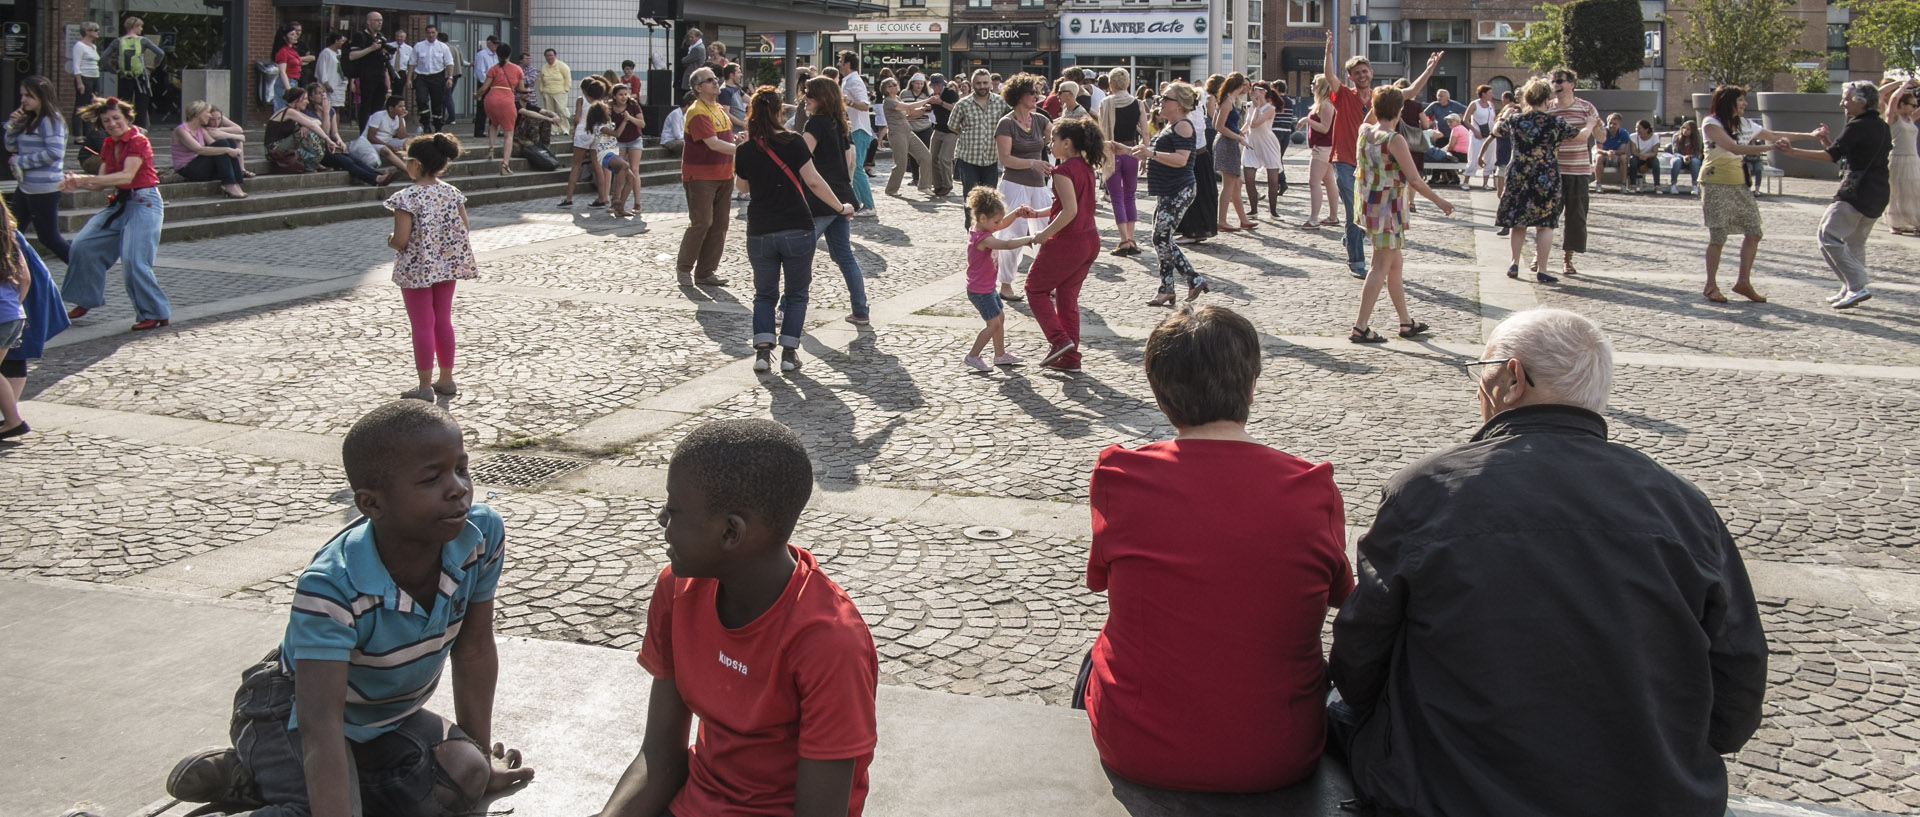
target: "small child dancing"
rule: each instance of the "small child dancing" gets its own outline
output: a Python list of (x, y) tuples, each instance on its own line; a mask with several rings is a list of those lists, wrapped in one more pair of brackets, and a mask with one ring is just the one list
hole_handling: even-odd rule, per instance
[[(470, 237), (464, 194), (438, 177), (462, 153), (458, 140), (447, 133), (416, 136), (405, 143), (406, 168), (415, 183), (383, 202), (394, 214), (394, 229), (387, 242), (397, 252), (392, 278), (401, 290), (411, 329), (414, 359), (419, 379), (417, 388), (402, 393), (400, 397), (433, 402), (436, 395), (454, 396), (458, 390), (453, 378), (455, 337), (450, 313), (456, 281), (478, 278)], [(439, 366), (439, 380), (431, 379), (436, 356)]]
[(1087, 119), (1065, 119), (1052, 127), (1052, 154), (1062, 161), (1052, 169), (1051, 180), (1054, 202), (1049, 223), (1033, 237), (1042, 246), (1036, 254), (1024, 287), (1034, 318), (1046, 334), (1050, 347), (1040, 366), (1071, 373), (1080, 371), (1080, 320), (1077, 298), (1101, 246), (1095, 218), (1095, 167), (1105, 164), (1109, 145), (1097, 123)]
[(971, 351), (962, 359), (965, 365), (982, 372), (990, 371), (991, 367), (980, 357), (990, 339), (996, 355), (992, 364), (996, 366), (1012, 366), (1024, 364), (1024, 360), (1005, 351), (1003, 302), (997, 288), (997, 265), (993, 251), (1019, 248), (1033, 243), (1035, 236), (1031, 235), (1008, 239), (998, 238), (994, 234), (1021, 218), (1039, 218), (1039, 213), (1025, 205), (1008, 214), (1003, 198), (993, 187), (977, 186), (969, 193), (966, 204), (971, 216), (967, 249), (967, 297), (980, 313), (986, 324), (977, 336)]

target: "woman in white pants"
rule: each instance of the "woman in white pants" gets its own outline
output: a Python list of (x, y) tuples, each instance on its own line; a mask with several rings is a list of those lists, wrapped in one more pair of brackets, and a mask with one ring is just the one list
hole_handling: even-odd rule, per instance
[[(1053, 198), (1050, 186), (1051, 166), (1043, 156), (1049, 139), (1050, 119), (1035, 110), (1041, 98), (1039, 88), (1040, 78), (1029, 74), (1019, 74), (1007, 80), (1002, 86), (1002, 97), (1012, 109), (996, 125), (995, 138), (999, 160), (1003, 173), (998, 189), (1010, 214), (1023, 205), (1043, 213), (1052, 210)], [(1017, 248), (995, 251), (1001, 298), (1008, 301), (1022, 301), (1025, 297), (1013, 287), (1023, 249)], [(1016, 239), (1036, 233), (1045, 228), (1050, 219), (1044, 217), (1016, 219), (995, 235), (1002, 239)]]
[(1469, 106), (1466, 125), (1470, 132), (1468, 155), (1469, 166), (1461, 181), (1463, 189), (1467, 187), (1472, 176), (1480, 176), (1483, 180), (1482, 188), (1487, 189), (1494, 184), (1495, 169), (1482, 147), (1492, 134), (1497, 119), (1492, 86), (1482, 84), (1476, 90), (1476, 100)]

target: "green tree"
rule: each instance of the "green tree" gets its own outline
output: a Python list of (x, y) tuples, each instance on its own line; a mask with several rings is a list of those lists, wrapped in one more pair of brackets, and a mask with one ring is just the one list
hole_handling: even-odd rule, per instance
[(1578, 75), (1590, 77), (1602, 88), (1615, 88), (1618, 78), (1638, 71), (1644, 64), (1645, 42), (1641, 8), (1638, 0), (1574, 0), (1562, 9), (1562, 49), (1569, 67)]
[(1855, 15), (1848, 30), (1848, 42), (1850, 46), (1879, 49), (1888, 67), (1904, 70), (1911, 76), (1920, 76), (1920, 0), (1854, 0), (1842, 4)]
[(1794, 14), (1796, 4), (1790, 0), (1687, 0), (1674, 6), (1686, 13), (1684, 24), (1662, 15), (1680, 51), (1679, 63), (1696, 79), (1712, 85), (1762, 86), (1780, 73), (1790, 70), (1793, 61), (1820, 58), (1820, 54), (1796, 48), (1806, 23)]
[(1509, 43), (1506, 50), (1510, 61), (1537, 74), (1549, 71), (1565, 63), (1561, 47), (1562, 37), (1563, 6), (1551, 3), (1542, 3), (1533, 9), (1544, 15), (1543, 19), (1529, 24), (1524, 34)]

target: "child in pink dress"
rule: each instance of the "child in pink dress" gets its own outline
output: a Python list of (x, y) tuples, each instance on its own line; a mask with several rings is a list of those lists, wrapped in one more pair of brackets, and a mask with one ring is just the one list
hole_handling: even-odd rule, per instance
[[(450, 396), (458, 393), (453, 377), (455, 337), (450, 317), (456, 280), (478, 278), (470, 240), (464, 193), (439, 179), (439, 174), (462, 153), (458, 140), (447, 133), (417, 136), (406, 143), (407, 171), (415, 183), (383, 202), (394, 214), (394, 229), (387, 244), (397, 251), (392, 278), (401, 289), (411, 328), (414, 358), (419, 379), (417, 388), (402, 393), (401, 397), (433, 402), (436, 394)], [(430, 379), (436, 355), (440, 368), (438, 381)]]
[(996, 352), (993, 366), (1012, 366), (1024, 363), (1023, 359), (1005, 352), (1003, 303), (997, 288), (997, 267), (994, 251), (1024, 247), (1035, 240), (1032, 235), (1008, 239), (997, 238), (993, 235), (1018, 219), (1039, 217), (1038, 213), (1025, 205), (1008, 214), (1004, 201), (994, 187), (980, 186), (970, 191), (966, 203), (972, 219), (967, 248), (967, 296), (986, 322), (970, 352), (963, 360), (966, 365), (984, 373), (992, 368), (980, 357), (990, 339)]

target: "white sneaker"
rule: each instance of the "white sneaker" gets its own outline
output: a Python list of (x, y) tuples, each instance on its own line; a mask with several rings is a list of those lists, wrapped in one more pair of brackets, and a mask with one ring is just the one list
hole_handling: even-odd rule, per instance
[(856, 211), (852, 216), (856, 218), (872, 218), (877, 217), (877, 214), (873, 208), (863, 208)]
[(1666, 192), (1671, 195), (1677, 195), (1679, 192), (1677, 184), (1670, 184)]
[(1839, 292), (1824, 297), (1824, 301), (1830, 304), (1844, 298), (1848, 294), (1848, 290), (1842, 288)]
[(1865, 288), (1852, 292), (1834, 302), (1833, 309), (1849, 309), (1872, 298), (1873, 294)]
[(970, 355), (963, 357), (963, 363), (974, 370), (983, 372), (990, 371), (991, 367), (981, 358), (977, 356)]
[(996, 366), (1020, 366), (1025, 364), (1024, 359), (1012, 354), (1001, 354), (996, 357), (992, 363)]

